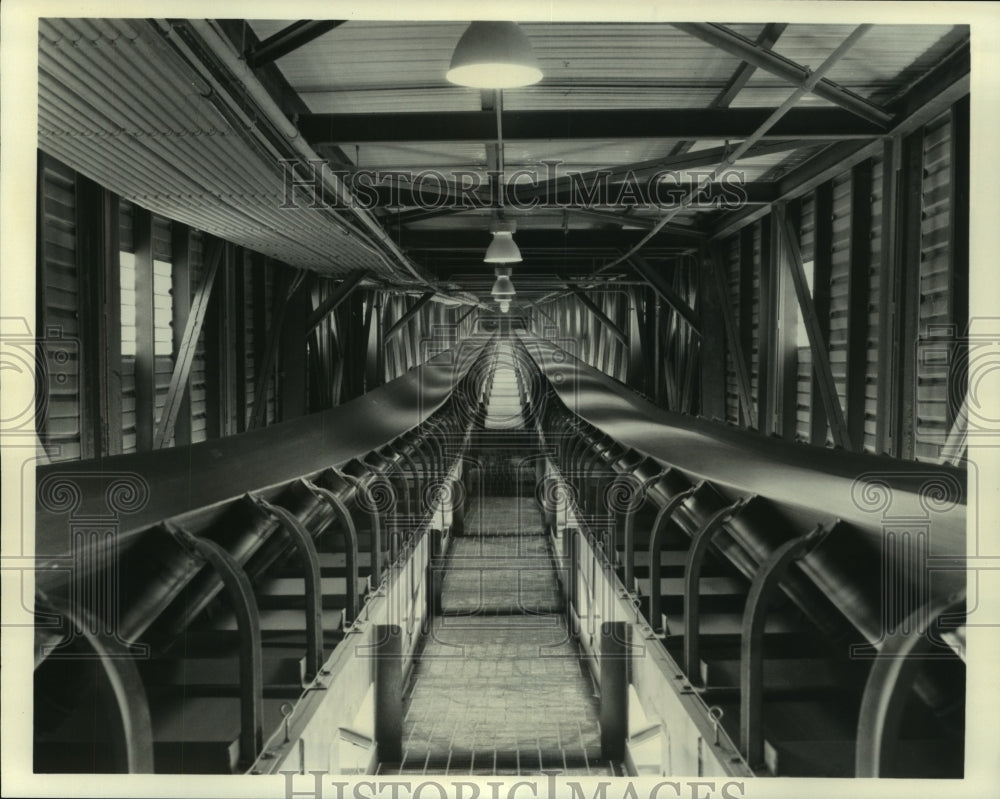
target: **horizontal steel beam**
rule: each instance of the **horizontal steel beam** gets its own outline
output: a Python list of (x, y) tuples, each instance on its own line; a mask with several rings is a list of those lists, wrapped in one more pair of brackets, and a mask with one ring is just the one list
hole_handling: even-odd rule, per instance
[(243, 56), (250, 67), (257, 68), (270, 63), (281, 57), (290, 53), (344, 23), (346, 20), (300, 20), (290, 24), (250, 49)]
[[(931, 121), (970, 92), (970, 60), (969, 45), (966, 41), (900, 98), (888, 107), (896, 113), (897, 124), (887, 134), (893, 136), (906, 134)], [(779, 199), (792, 199), (803, 195), (822, 183), (848, 170), (865, 159), (880, 154), (883, 148), (883, 140), (869, 142), (848, 141), (832, 144), (777, 181)], [(715, 223), (710, 233), (712, 238), (723, 238), (770, 213), (768, 206), (749, 206), (740, 210), (725, 213)]]
[[(518, 230), (514, 236), (522, 255), (539, 254), (545, 250), (588, 256), (599, 250), (615, 250), (638, 241), (646, 230), (594, 229), (570, 229), (566, 232), (553, 229), (548, 230), (530, 229)], [(400, 247), (409, 255), (419, 256), (425, 253), (456, 254), (463, 256), (467, 253), (479, 254), (478, 264), (490, 243), (489, 233), (484, 228), (479, 230), (470, 229), (450, 230), (403, 230), (399, 237)], [(699, 230), (677, 227), (663, 231), (649, 246), (654, 249), (663, 242), (689, 247), (695, 245), (704, 236)], [(623, 217), (622, 223), (632, 224), (632, 220)], [(465, 267), (477, 265), (466, 262)]]
[[(765, 48), (721, 25), (706, 23), (673, 23), (678, 29), (786, 81), (795, 86), (802, 86), (810, 77), (810, 70)], [(883, 109), (824, 77), (811, 89), (812, 93), (846, 110), (856, 119), (862, 119), (872, 125), (883, 128), (890, 123), (892, 117)], [(820, 109), (802, 109), (809, 115)]]
[[(698, 180), (705, 173), (721, 163), (730, 153), (732, 148), (723, 146), (612, 166), (571, 175), (554, 168), (554, 174), (532, 186), (520, 178), (517, 193), (519, 201), (526, 202), (533, 197), (555, 196), (572, 189), (574, 184), (590, 186), (597, 180), (607, 179), (614, 182), (633, 180), (643, 181), (658, 175), (673, 173), (686, 181)], [(758, 142), (748, 149), (742, 158), (747, 159), (786, 153), (801, 148), (801, 140), (776, 139)], [(398, 214), (393, 220), (400, 225), (462, 212), (462, 208), (445, 207), (438, 209), (406, 211)]]
[(430, 211), (514, 208), (550, 210), (603, 209), (622, 211), (631, 208), (648, 208), (662, 210), (674, 207), (689, 194), (694, 194), (693, 208), (734, 210), (747, 205), (767, 204), (777, 200), (778, 185), (773, 182), (743, 182), (734, 171), (734, 179), (702, 185), (694, 183), (657, 180), (652, 176), (621, 181), (608, 172), (583, 174), (574, 182), (541, 191), (532, 183), (507, 185), (504, 190), (504, 203), (497, 197), (491, 197), (487, 191), (460, 193), (454, 184), (442, 182), (441, 177), (450, 178), (447, 173), (416, 173), (413, 182), (393, 180), (387, 176), (379, 185), (363, 186), (359, 200), (368, 208), (417, 208)]
[[(773, 114), (772, 108), (671, 108), (663, 109), (505, 111), (503, 115), (503, 140), (544, 140), (667, 138), (702, 139), (740, 139), (749, 137)], [(494, 141), (497, 137), (496, 114), (492, 111), (460, 111), (456, 112), (403, 112), (316, 114), (301, 116), (298, 122), (300, 133), (313, 145), (356, 143)], [(840, 108), (800, 108), (788, 113), (768, 131), (767, 137), (789, 139), (870, 138), (884, 134), (884, 124), (863, 119)]]

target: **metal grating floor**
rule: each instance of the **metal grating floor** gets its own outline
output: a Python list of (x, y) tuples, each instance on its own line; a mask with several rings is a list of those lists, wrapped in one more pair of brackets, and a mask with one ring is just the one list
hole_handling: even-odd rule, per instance
[(454, 540), (443, 587), (442, 616), (436, 619), (417, 665), (404, 719), (404, 762), (382, 769), (381, 773), (406, 774), (531, 775), (554, 771), (575, 775), (607, 775), (613, 773), (610, 764), (601, 762), (597, 696), (576, 642), (568, 633), (550, 548), (537, 511), (528, 512), (529, 499), (514, 497), (486, 497), (469, 503), (467, 536)]

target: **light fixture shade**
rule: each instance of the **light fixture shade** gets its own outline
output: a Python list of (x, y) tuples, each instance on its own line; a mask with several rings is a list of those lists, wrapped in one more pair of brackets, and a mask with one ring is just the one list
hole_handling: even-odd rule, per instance
[(491, 296), (495, 299), (501, 302), (508, 301), (517, 294), (510, 277), (511, 269), (508, 267), (497, 267), (495, 270), (496, 279), (491, 291)]
[(446, 77), (448, 81), (460, 85), (486, 89), (502, 89), (531, 85), (542, 79), (542, 73), (529, 41), (521, 29), (513, 22), (480, 22), (472, 22), (457, 44)]
[(513, 240), (511, 231), (502, 230), (493, 233), (493, 239), (486, 252), (483, 262), (490, 263), (518, 263), (522, 261), (522, 257), (518, 247)]

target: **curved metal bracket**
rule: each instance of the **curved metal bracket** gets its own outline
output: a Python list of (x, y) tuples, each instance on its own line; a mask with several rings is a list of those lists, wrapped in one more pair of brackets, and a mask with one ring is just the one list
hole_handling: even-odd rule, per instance
[(116, 750), (124, 773), (154, 773), (154, 744), (151, 717), (144, 685), (135, 663), (135, 655), (114, 636), (102, 632), (103, 624), (98, 622), (82, 609), (76, 612), (39, 592), (38, 608), (44, 608), (63, 617), (73, 625), (92, 650), (101, 667), (101, 674), (114, 702), (114, 708), (119, 723), (114, 732), (119, 732)]
[(661, 554), (663, 546), (663, 537), (674, 512), (687, 499), (704, 485), (703, 480), (695, 486), (675, 494), (659, 511), (656, 517), (651, 531), (649, 547), (649, 572), (650, 584), (649, 607), (649, 623), (656, 632), (662, 632), (662, 620)]
[(239, 638), (240, 686), (240, 765), (249, 767), (261, 752), (263, 744), (263, 702), (262, 641), (258, 608), (249, 579), (238, 561), (216, 542), (198, 537), (170, 522), (163, 524), (167, 531), (185, 550), (207, 562), (220, 576), (229, 595), (236, 618)]
[[(657, 474), (641, 482), (636, 494), (636, 499), (641, 500), (634, 503), (630, 502), (629, 507), (620, 513), (624, 514), (623, 533), (624, 565), (624, 583), (627, 590), (633, 591), (635, 582), (634, 574), (635, 568), (634, 546), (635, 534), (635, 519), (640, 509), (645, 503), (649, 487), (659, 480), (669, 472), (670, 468), (666, 467)], [(613, 490), (614, 483), (623, 482), (626, 477), (633, 476), (632, 472), (618, 474), (609, 490)]]
[(699, 632), (700, 579), (704, 561), (713, 537), (718, 530), (740, 512), (751, 498), (742, 498), (716, 512), (694, 536), (686, 558), (684, 574), (684, 669), (689, 681), (693, 685), (701, 685), (700, 669)]
[(828, 532), (820, 525), (805, 535), (792, 539), (777, 547), (761, 565), (753, 579), (746, 601), (741, 630), (740, 703), (740, 751), (753, 769), (764, 762), (764, 743), (762, 719), (764, 686), (763, 659), (764, 630), (769, 609), (791, 564), (805, 555), (823, 539)]
[(317, 676), (324, 660), (323, 651), (322, 602), (323, 597), (319, 556), (311, 534), (297, 517), (285, 508), (274, 504), (255, 494), (247, 493), (247, 498), (263, 513), (277, 520), (289, 535), (302, 560), (304, 576), (306, 638), (305, 681), (310, 682)]
[[(301, 483), (312, 495), (329, 506), (338, 522), (343, 541), (346, 560), (347, 582), (346, 590), (347, 606), (345, 610), (345, 622), (352, 622), (357, 618), (359, 604), (358, 589), (359, 570), (358, 563), (358, 541), (356, 528), (352, 517), (344, 501), (332, 491), (317, 485), (305, 478), (301, 478)], [(333, 531), (333, 526), (327, 526), (326, 530)]]
[[(360, 496), (368, 491), (366, 483), (360, 478), (345, 473), (333, 467), (328, 467), (330, 471), (353, 486), (355, 490), (355, 500), (359, 507), (367, 512), (371, 520), (370, 539), (369, 546), (371, 558), (371, 583), (376, 586), (381, 582), (382, 569), (381, 526), (381, 516), (374, 503), (370, 498), (365, 502), (360, 501)], [(359, 461), (363, 466), (368, 467), (363, 461)]]
[(922, 658), (927, 656), (941, 644), (930, 635), (930, 626), (943, 616), (961, 611), (966, 601), (964, 590), (938, 603), (920, 608), (908, 617), (900, 628), (911, 632), (887, 636), (871, 668), (862, 698), (859, 715), (856, 748), (855, 777), (879, 777), (894, 776), (892, 769), (898, 743), (901, 717)]

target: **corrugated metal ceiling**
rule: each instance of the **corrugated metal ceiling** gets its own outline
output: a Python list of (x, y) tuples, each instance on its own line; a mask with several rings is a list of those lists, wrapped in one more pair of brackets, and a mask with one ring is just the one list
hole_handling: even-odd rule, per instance
[[(740, 63), (738, 59), (664, 23), (522, 23), (546, 76), (535, 86), (504, 91), (504, 103), (507, 110), (702, 107), (708, 104)], [(279, 60), (281, 71), (314, 113), (358, 113), (382, 111), (473, 110), (480, 108), (480, 92), (447, 84), (443, 75), (466, 23), (386, 22), (350, 21)], [(906, 87), (914, 77), (965, 35), (962, 26), (875, 26), (829, 73), (828, 78), (865, 97), (889, 97)], [(786, 28), (773, 50), (803, 66), (815, 68), (845, 39), (853, 26), (792, 24)], [(771, 107), (781, 102), (791, 90), (778, 80), (758, 71), (736, 105)], [(253, 32), (263, 39), (287, 25), (285, 21), (251, 21)], [(729, 24), (731, 30), (753, 40), (763, 28), (761, 24)], [(804, 103), (828, 104), (814, 96)]]
[[(534, 86), (503, 91), (505, 111), (580, 109), (702, 108), (710, 105), (740, 66), (741, 60), (666, 23), (591, 23), (521, 22), (541, 64), (545, 78)], [(484, 98), (480, 91), (451, 85), (443, 78), (453, 50), (468, 22), (401, 22), (349, 21), (278, 60), (278, 68), (314, 113), (439, 112), (480, 110)], [(854, 93), (881, 104), (898, 95), (968, 33), (963, 27), (939, 26), (874, 26), (827, 75)], [(559, 159), (563, 173), (609, 168), (669, 156), (677, 141), (664, 139), (602, 140), (505, 141), (504, 156), (507, 171), (523, 168), (543, 170), (542, 161)], [(489, 164), (485, 143), (345, 144), (343, 150), (363, 166), (413, 170), (461, 168), (483, 172)], [(805, 67), (816, 68), (852, 31), (854, 26), (793, 24), (786, 26), (773, 50)], [(824, 144), (803, 142), (801, 149), (738, 163), (747, 180), (776, 179), (821, 150)], [(759, 69), (731, 103), (735, 107), (776, 107), (786, 100), (795, 87)], [(288, 24), (283, 21), (249, 21), (255, 35), (263, 40)], [(762, 23), (725, 25), (730, 30), (752, 41), (766, 29)], [(799, 102), (804, 107), (830, 107), (829, 102), (810, 93)], [(473, 217), (450, 214), (441, 224), (464, 225)], [(723, 142), (693, 142), (692, 151)]]
[[(388, 275), (389, 268), (342, 230), (331, 210), (282, 210), (283, 181), (275, 159), (249, 130), (233, 129), (206, 97), (207, 93), (144, 21), (42, 20), (40, 30), (40, 147), (124, 196), (155, 211), (296, 265), (341, 274), (363, 265)], [(503, 92), (504, 110), (707, 108), (743, 62), (666, 23), (523, 23), (546, 75), (537, 86)], [(276, 67), (313, 113), (440, 112), (481, 110), (484, 98), (480, 91), (451, 85), (443, 77), (453, 49), (468, 23), (350, 21), (279, 59)], [(900, 94), (967, 34), (964, 28), (943, 26), (876, 26), (829, 72), (829, 79), (881, 105)], [(506, 170), (537, 169), (544, 178), (543, 161), (561, 160), (560, 174), (609, 168), (667, 157), (679, 143), (676, 139), (504, 141)], [(421, 170), (471, 169), (483, 174), (490, 163), (486, 142), (399, 142), (340, 146), (347, 158), (362, 168)], [(775, 51), (804, 66), (816, 67), (845, 39), (852, 27), (792, 24), (780, 36)], [(822, 149), (824, 144), (804, 141), (800, 148), (739, 162), (746, 180), (775, 180)], [(758, 69), (732, 103), (736, 107), (776, 107), (790, 95), (792, 86)], [(484, 209), (410, 223), (417, 229), (436, 230), (486, 227), (491, 212)], [(523, 228), (562, 228), (566, 221), (560, 210), (538, 210), (521, 218)], [(251, 21), (246, 28), (262, 40), (287, 26), (288, 21)], [(759, 23), (726, 25), (751, 41), (765, 28)], [(701, 211), (687, 210), (674, 216), (672, 224), (694, 224)], [(570, 227), (605, 227), (605, 221), (575, 216)], [(723, 141), (688, 142), (692, 151), (725, 145)], [(826, 101), (808, 94), (802, 106), (828, 106)], [(657, 211), (638, 211), (634, 218), (657, 219)]]
[(355, 236), (346, 236), (332, 209), (310, 209), (304, 196), (298, 208), (284, 208), (284, 178), (278, 159), (253, 142), (252, 132), (234, 128), (207, 99), (208, 89), (160, 40), (147, 22), (133, 20), (41, 19), (39, 25), (39, 147), (85, 175), (145, 208), (290, 264), (340, 276), (363, 266), (389, 277), (393, 272)]

